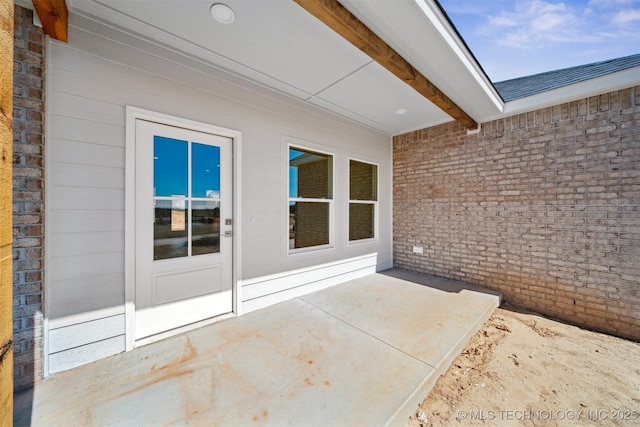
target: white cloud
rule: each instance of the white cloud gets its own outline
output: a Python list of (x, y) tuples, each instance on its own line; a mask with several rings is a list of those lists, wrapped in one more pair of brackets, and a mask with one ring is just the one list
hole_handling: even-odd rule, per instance
[(574, 20), (574, 17), (571, 15), (566, 15), (550, 13), (545, 13), (540, 16), (536, 19), (531, 22), (531, 29), (537, 33), (555, 31), (561, 30), (566, 24)]
[(559, 37), (564, 38), (571, 37), (567, 33), (571, 31), (576, 21), (576, 16), (573, 11), (562, 2), (556, 3), (539, 0), (529, 0), (516, 3), (513, 9), (503, 11), (497, 15), (488, 17), (486, 24), (479, 29), (479, 33), (494, 37), (498, 43), (506, 46), (517, 47), (524, 49), (532, 49), (539, 45), (546, 40), (553, 40)]
[(620, 11), (614, 14), (611, 21), (615, 24), (624, 25), (636, 21), (640, 21), (640, 9), (636, 10), (626, 10)]
[(603, 8), (607, 8), (614, 7), (618, 5), (627, 5), (631, 4), (638, 3), (638, 0), (590, 0), (588, 4), (589, 7)]
[(564, 3), (560, 3), (556, 4), (544, 2), (544, 1), (535, 0), (528, 4), (524, 3), (519, 3), (517, 9), (524, 7), (528, 15), (545, 14), (564, 11), (567, 9)]
[[(538, 0), (526, 0), (515, 3), (510, 9), (502, 10), (494, 15), (489, 14), (476, 30), (477, 35), (492, 39), (497, 44), (529, 51), (541, 49), (549, 43), (598, 43), (609, 42), (617, 38), (627, 37), (628, 33), (622, 33), (622, 28), (614, 28), (618, 25), (633, 24), (640, 21), (640, 9), (630, 9), (622, 10), (614, 5), (640, 4), (640, 0), (591, 0), (587, 6), (583, 3), (569, 0), (558, 2)], [(593, 31), (610, 25), (615, 27), (605, 29), (608, 34)]]
[(504, 28), (515, 27), (519, 26), (518, 20), (511, 17), (505, 16), (499, 16), (495, 17), (490, 17), (488, 23), (491, 28)]
[(513, 1), (495, 0), (440, 0), (444, 7), (463, 36), (487, 73), (495, 81), (624, 56), (640, 53), (640, 0), (517, 0)]

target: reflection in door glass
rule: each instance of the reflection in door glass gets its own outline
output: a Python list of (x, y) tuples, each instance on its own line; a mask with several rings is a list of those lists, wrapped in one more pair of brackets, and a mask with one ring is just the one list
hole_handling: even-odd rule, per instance
[(192, 147), (192, 197), (205, 198), (220, 198), (220, 147), (208, 145), (193, 142)]
[(220, 147), (158, 136), (154, 136), (154, 260), (159, 260), (215, 253), (220, 253)]
[(170, 200), (154, 200), (154, 260), (158, 260), (188, 256), (188, 236), (186, 220), (186, 214), (188, 207), (188, 203), (184, 197), (176, 197)]
[(220, 252), (220, 203), (211, 201), (194, 201), (192, 207), (192, 255), (197, 255), (215, 253)]
[(188, 142), (159, 136), (154, 136), (154, 196), (163, 197), (169, 197), (176, 194), (186, 195), (188, 188), (187, 178), (188, 158)]

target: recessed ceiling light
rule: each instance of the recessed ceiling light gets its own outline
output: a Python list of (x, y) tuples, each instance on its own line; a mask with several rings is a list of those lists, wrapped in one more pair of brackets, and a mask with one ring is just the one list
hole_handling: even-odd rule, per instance
[(224, 4), (220, 3), (216, 3), (211, 6), (210, 12), (213, 18), (217, 21), (223, 24), (232, 24), (235, 20), (235, 12), (228, 6)]
[(408, 110), (404, 108), (399, 108), (401, 109), (397, 109), (395, 112), (396, 115), (401, 115), (406, 114)]

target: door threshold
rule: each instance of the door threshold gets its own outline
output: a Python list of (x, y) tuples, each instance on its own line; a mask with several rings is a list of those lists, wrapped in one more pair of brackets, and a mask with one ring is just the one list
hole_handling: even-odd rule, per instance
[(140, 347), (149, 344), (171, 337), (184, 333), (228, 319), (237, 316), (234, 312), (224, 314), (207, 319), (206, 319), (163, 332), (147, 337), (135, 341), (134, 348)]

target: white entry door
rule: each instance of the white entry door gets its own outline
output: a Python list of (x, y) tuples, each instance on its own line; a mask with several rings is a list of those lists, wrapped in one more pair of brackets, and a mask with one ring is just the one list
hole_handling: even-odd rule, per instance
[(225, 137), (136, 119), (136, 208), (135, 339), (137, 340), (232, 311), (232, 139)]

